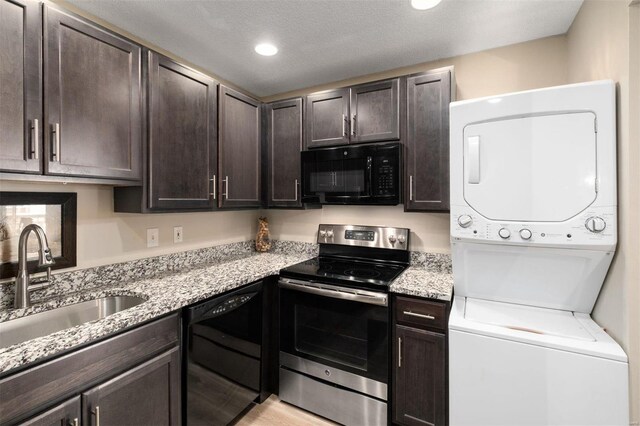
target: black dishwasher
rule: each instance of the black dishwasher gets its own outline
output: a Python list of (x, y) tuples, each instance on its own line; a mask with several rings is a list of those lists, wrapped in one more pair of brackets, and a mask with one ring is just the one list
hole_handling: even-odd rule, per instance
[(210, 425), (227, 425), (256, 401), (260, 399), (263, 382), (264, 367), (262, 361), (265, 348), (263, 344), (263, 326), (264, 304), (263, 283), (261, 281), (185, 309), (184, 316), (184, 332), (183, 375), (184, 379), (183, 406), (183, 422), (189, 426)]

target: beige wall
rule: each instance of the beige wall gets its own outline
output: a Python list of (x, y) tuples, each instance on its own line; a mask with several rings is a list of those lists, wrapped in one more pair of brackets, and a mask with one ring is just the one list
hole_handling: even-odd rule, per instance
[(586, 0), (567, 34), (568, 64), (569, 83), (608, 78), (618, 82), (617, 100), (618, 116), (618, 196), (620, 233), (617, 252), (594, 311), (594, 319), (608, 331), (623, 347), (629, 356), (630, 363), (631, 407), (631, 423), (637, 425), (640, 421), (640, 271), (639, 267), (640, 251), (640, 206), (638, 199), (640, 176), (640, 154), (638, 128), (640, 91), (638, 86), (640, 82), (640, 47), (638, 29), (640, 19), (637, 5), (630, 8), (628, 0), (608, 1)]
[[(457, 84), (457, 99), (461, 100), (515, 91), (565, 84), (567, 79), (566, 36), (556, 36), (472, 54), (436, 61), (360, 77), (269, 97), (267, 101), (302, 95), (340, 85), (345, 86), (453, 65)], [(325, 206), (322, 210), (296, 211), (271, 210), (265, 213), (270, 219), (270, 227), (273, 237), (312, 242), (318, 223), (349, 223), (408, 227), (412, 230), (411, 249), (446, 253), (450, 251), (449, 234), (449, 215), (441, 213), (404, 213), (402, 207), (387, 207)]]
[[(88, 185), (39, 184), (1, 181), (0, 190), (7, 191), (29, 191), (78, 192), (77, 217), (77, 260), (78, 268), (83, 268), (197, 248), (252, 239), (257, 231), (257, 223), (258, 211), (244, 211), (167, 214), (130, 214), (113, 212), (113, 191), (110, 186)], [(146, 228), (159, 228), (159, 246), (154, 248), (146, 248)], [(173, 244), (173, 226), (183, 226), (183, 243)]]

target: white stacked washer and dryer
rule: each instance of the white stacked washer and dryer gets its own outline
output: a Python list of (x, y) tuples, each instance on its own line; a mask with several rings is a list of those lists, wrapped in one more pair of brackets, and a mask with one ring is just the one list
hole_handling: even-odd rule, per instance
[(596, 81), (452, 103), (450, 108), (451, 132), (451, 236), (455, 296), (449, 322), (449, 368), (450, 424), (457, 425), (628, 425), (628, 358), (621, 348), (590, 316), (614, 255), (617, 239), (616, 150), (615, 84), (611, 81)]

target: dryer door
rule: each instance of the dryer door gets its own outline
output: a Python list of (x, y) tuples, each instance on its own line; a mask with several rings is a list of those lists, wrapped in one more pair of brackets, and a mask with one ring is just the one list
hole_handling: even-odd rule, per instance
[(567, 220), (581, 212), (596, 200), (596, 146), (595, 115), (590, 112), (579, 112), (514, 118), (469, 125), (464, 128), (464, 197), (468, 204), (481, 215), (491, 220), (529, 222), (558, 222)]

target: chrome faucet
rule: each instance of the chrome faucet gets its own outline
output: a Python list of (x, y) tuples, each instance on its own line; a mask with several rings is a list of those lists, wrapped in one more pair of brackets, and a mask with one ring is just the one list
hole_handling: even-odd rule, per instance
[(18, 263), (18, 273), (16, 279), (16, 290), (14, 308), (25, 308), (31, 306), (30, 297), (30, 291), (44, 287), (38, 284), (37, 288), (29, 288), (30, 280), (27, 268), (27, 241), (32, 231), (35, 232), (39, 245), (39, 257), (38, 266), (48, 266), (47, 271), (47, 281), (51, 280), (51, 270), (50, 265), (54, 264), (53, 258), (48, 243), (46, 236), (42, 228), (35, 224), (28, 224), (22, 231), (19, 238)]

